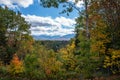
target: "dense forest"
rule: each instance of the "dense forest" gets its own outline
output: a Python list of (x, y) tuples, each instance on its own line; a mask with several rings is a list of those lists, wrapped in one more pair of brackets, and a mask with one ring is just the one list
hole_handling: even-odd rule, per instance
[[(41, 2), (41, 6), (49, 8), (50, 7), (56, 7), (56, 8), (61, 4), (65, 3), (64, 8), (65, 6), (65, 10), (61, 13), (65, 13), (69, 14), (74, 9), (77, 9), (80, 15), (76, 18), (75, 33), (75, 37), (68, 42), (69, 41), (38, 41), (34, 40), (32, 36), (30, 34), (30, 24), (27, 23), (23, 17), (22, 17), (20, 12), (15, 12), (7, 7), (4, 8), (0, 7), (0, 80), (89, 80), (120, 80), (120, 0), (84, 0), (84, 4), (85, 8), (81, 11), (80, 11), (76, 8), (75, 8), (74, 4), (67, 2), (67, 0), (40, 0)], [(76, 0), (76, 4), (79, 0)]]
[(69, 44), (69, 41), (65, 40), (67, 41), (63, 40), (64, 41), (59, 40), (61, 41), (57, 40), (38, 40), (34, 42), (36, 42), (36, 43), (44, 46), (48, 49), (52, 49), (56, 52), (60, 49), (65, 47), (65, 46)]

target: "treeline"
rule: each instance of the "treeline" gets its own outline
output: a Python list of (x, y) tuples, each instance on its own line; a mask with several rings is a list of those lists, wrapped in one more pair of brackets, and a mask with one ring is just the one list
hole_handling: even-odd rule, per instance
[[(120, 4), (119, 0), (87, 0), (87, 5), (88, 3), (87, 9), (82, 11), (82, 14), (76, 19), (75, 34), (76, 32), (75, 38), (71, 39), (69, 43), (64, 47), (57, 50), (57, 52), (52, 49), (50, 49), (46, 42), (41, 44), (38, 40), (38, 42), (33, 39), (29, 34), (30, 34), (29, 30), (30, 26), (21, 16), (20, 12), (15, 13), (14, 11), (10, 10), (6, 7), (7, 8), (1, 8), (0, 6), (0, 36), (0, 75), (1, 79), (6, 80), (8, 79), (15, 80), (66, 80), (70, 79), (71, 80), (78, 79), (76, 80), (89, 79), (98, 79), (98, 78), (102, 80), (112, 75), (116, 75), (118, 76), (113, 79), (110, 80), (118, 79), (120, 79), (120, 25)], [(60, 0), (52, 0), (49, 4), (49, 1), (50, 0), (45, 0), (48, 1), (48, 3), (44, 4), (48, 7), (53, 6), (57, 6)], [(67, 0), (62, 0), (62, 4), (65, 1)], [(45, 46), (41, 45), (45, 43)], [(87, 12), (87, 18), (86, 15), (86, 10)], [(54, 3), (55, 5), (52, 4)]]
[(60, 49), (65, 47), (65, 46), (69, 44), (69, 41), (66, 41), (62, 40), (64, 41), (54, 40), (36, 40), (38, 41), (34, 41), (37, 43), (44, 46), (48, 49), (52, 49), (56, 52)]

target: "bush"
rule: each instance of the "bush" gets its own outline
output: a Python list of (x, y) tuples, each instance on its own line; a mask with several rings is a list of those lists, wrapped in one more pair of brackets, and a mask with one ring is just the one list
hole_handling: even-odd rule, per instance
[(7, 72), (7, 67), (2, 64), (2, 62), (0, 62), (0, 75), (5, 75), (9, 72)]
[(9, 66), (8, 67), (8, 72), (12, 74), (13, 75), (20, 74), (24, 72), (24, 69), (23, 62), (19, 60), (18, 56), (15, 54), (14, 53), (13, 58), (11, 61)]

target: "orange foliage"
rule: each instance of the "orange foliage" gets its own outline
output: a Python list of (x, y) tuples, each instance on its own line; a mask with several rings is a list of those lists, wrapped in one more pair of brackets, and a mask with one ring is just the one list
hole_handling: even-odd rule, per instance
[(23, 72), (24, 70), (22, 60), (21, 62), (16, 54), (14, 54), (13, 57), (13, 59), (12, 59), (8, 68), (8, 71), (12, 74), (18, 74)]

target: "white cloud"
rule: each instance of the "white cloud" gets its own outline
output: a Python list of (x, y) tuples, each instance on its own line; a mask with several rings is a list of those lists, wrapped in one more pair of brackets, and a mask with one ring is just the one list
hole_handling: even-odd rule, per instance
[(0, 0), (0, 4), (8, 6), (10, 8), (23, 7), (25, 8), (31, 5), (32, 3), (33, 5), (33, 0)]
[(30, 28), (31, 32), (31, 35), (41, 35), (56, 36), (58, 35), (63, 36), (69, 34), (73, 34), (74, 32), (74, 28), (75, 20), (73, 19), (62, 17), (57, 17), (54, 19), (50, 17), (44, 17), (33, 15), (22, 15), (25, 19), (25, 20), (31, 24), (31, 30)]
[[(2, 4), (8, 6), (9, 8), (13, 8), (24, 7), (24, 8), (28, 7), (33, 4), (34, 0), (0, 0), (0, 4)], [(77, 7), (83, 7), (84, 2), (82, 1), (84, 0), (79, 0), (76, 4)], [(75, 0), (67, 0), (70, 2), (75, 3)], [(39, 0), (38, 1), (39, 3)]]
[(75, 5), (78, 7), (83, 7), (84, 2), (82, 1), (77, 1), (79, 2)]
[(68, 29), (59, 29), (54, 31), (50, 29), (48, 30), (40, 28), (38, 31), (33, 31), (35, 30), (32, 31), (31, 29), (32, 33), (31, 31), (32, 35), (41, 35), (54, 36), (63, 36), (69, 34), (73, 34), (73, 29), (69, 30), (71, 29), (66, 30)]
[[(76, 24), (74, 23), (76, 22), (71, 19), (63, 17), (58, 17), (54, 20), (64, 26), (70, 27), (74, 24)], [(63, 25), (63, 23), (64, 23), (64, 24)]]
[[(84, 2), (82, 1), (84, 0), (79, 0), (76, 4), (76, 6), (80, 8), (83, 7)], [(75, 0), (67, 0), (70, 2), (75, 3)]]

